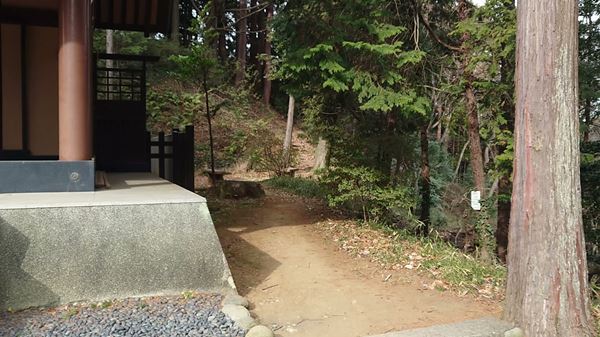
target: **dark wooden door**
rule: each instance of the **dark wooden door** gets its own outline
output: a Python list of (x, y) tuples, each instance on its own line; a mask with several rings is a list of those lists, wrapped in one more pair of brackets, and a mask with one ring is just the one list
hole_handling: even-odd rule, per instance
[(95, 74), (96, 78), (94, 113), (94, 148), (97, 169), (110, 172), (147, 172), (151, 170), (149, 137), (146, 127), (145, 76), (145, 62), (141, 62), (136, 66), (132, 64), (131, 60), (121, 63), (116, 59), (111, 59), (111, 63), (97, 62)]

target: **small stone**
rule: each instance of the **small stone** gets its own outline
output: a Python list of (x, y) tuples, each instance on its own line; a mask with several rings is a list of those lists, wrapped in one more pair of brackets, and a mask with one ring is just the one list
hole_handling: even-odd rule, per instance
[(274, 335), (272, 331), (267, 327), (262, 325), (258, 325), (249, 330), (245, 337), (273, 337)]
[(504, 333), (504, 337), (525, 337), (524, 331), (519, 328), (514, 328)]
[(249, 307), (249, 303), (247, 299), (239, 295), (235, 294), (231, 294), (226, 296), (223, 301), (223, 305), (238, 305), (247, 308)]
[(226, 305), (222, 307), (222, 312), (236, 323), (240, 327), (245, 330), (247, 330), (255, 326), (256, 324), (255, 320), (251, 316), (249, 311), (245, 307), (237, 305)]

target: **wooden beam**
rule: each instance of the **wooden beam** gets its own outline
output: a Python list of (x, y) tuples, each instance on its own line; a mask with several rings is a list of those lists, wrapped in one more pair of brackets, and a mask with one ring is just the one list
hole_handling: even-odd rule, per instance
[(57, 27), (58, 25), (58, 15), (56, 11), (52, 10), (18, 8), (8, 7), (2, 7), (0, 14), (0, 23), (13, 24), (19, 24), (40, 26)]
[[(102, 21), (103, 25), (105, 23), (110, 23), (114, 22), (114, 0), (104, 0), (106, 2), (108, 2), (108, 14), (107, 21)], [(103, 0), (99, 0), (99, 2), (103, 1)]]
[(151, 62), (155, 62), (161, 59), (157, 56), (140, 55), (120, 54), (111, 54), (101, 53), (97, 55), (98, 59), (113, 60), (136, 61)]
[(127, 0), (121, 0), (121, 21), (119, 21), (123, 24), (127, 24)]
[(149, 36), (151, 31), (150, 26), (151, 15), (152, 9), (152, 1), (150, 0), (146, 0), (146, 9), (144, 25), (144, 34), (147, 38)]

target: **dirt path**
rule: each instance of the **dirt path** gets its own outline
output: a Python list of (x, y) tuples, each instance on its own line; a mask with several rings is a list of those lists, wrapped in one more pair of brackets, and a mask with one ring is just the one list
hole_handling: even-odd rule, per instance
[(326, 241), (314, 227), (321, 218), (320, 212), (309, 208), (299, 199), (271, 195), (256, 204), (237, 203), (215, 210), (212, 214), (240, 294), (247, 297), (252, 304), (252, 311), (262, 323), (274, 327), (277, 336), (318, 337), (360, 337), (392, 331), (481, 317), (498, 315), (500, 309), (497, 305), (481, 303), (471, 298), (460, 298), (448, 292), (444, 293), (423, 289), (421, 280), (417, 276), (403, 272), (394, 273), (389, 279), (370, 262), (352, 258), (337, 249), (334, 243)]

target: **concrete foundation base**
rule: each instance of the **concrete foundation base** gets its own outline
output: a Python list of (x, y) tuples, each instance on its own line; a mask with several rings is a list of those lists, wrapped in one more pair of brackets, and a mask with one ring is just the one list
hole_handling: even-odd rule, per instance
[(225, 293), (234, 291), (234, 285), (208, 210), (205, 199), (168, 182), (143, 174), (139, 175), (124, 174), (109, 176), (111, 190), (83, 193), (0, 194), (0, 310), (53, 305), (75, 301), (176, 294), (189, 290), (201, 290)]
[(398, 332), (394, 332), (383, 335), (373, 336), (371, 337), (505, 337), (504, 333), (514, 327), (513, 325), (494, 318), (485, 318), (483, 319), (466, 321), (454, 324), (450, 324), (435, 326), (427, 328), (409, 330)]

